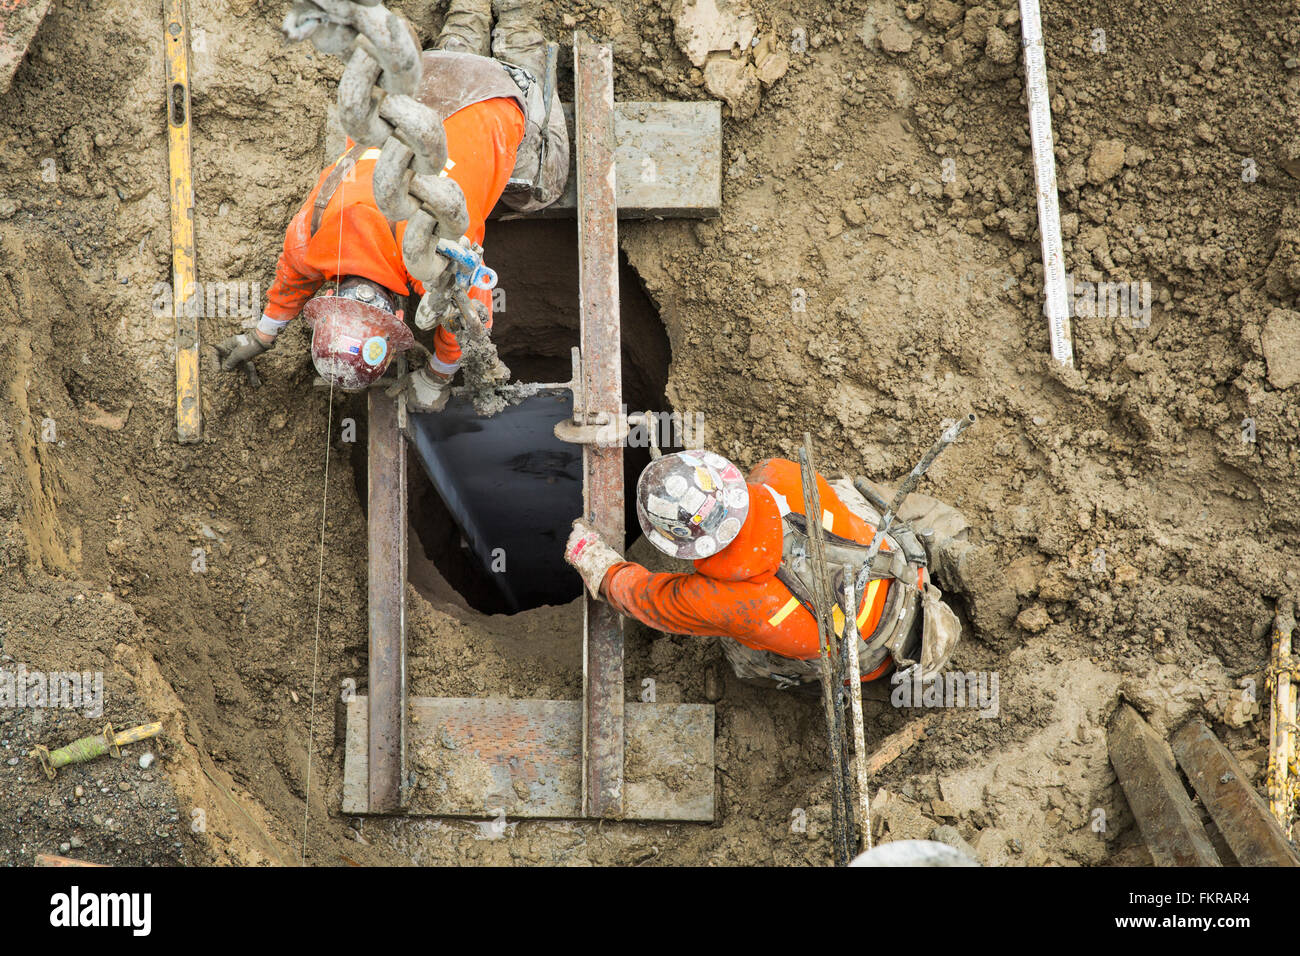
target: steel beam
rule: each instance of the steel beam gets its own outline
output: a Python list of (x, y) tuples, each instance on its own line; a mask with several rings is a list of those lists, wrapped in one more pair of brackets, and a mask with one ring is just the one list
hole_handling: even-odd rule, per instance
[(397, 403), (377, 387), (368, 391), (368, 583), (369, 629), (368, 802), (370, 813), (395, 813), (404, 808), (406, 799), (406, 634), (405, 591), (407, 580), (407, 486), (405, 442), (399, 427)]
[[(581, 345), (584, 386), (582, 392), (587, 420), (600, 413), (618, 415), (621, 402), (621, 344), (619, 305), (614, 103), (612, 50), (579, 32), (574, 35), (574, 52)], [(624, 691), (622, 618), (608, 603), (584, 595), (583, 814), (590, 817), (618, 817), (624, 813)], [(615, 547), (621, 550), (624, 543), (623, 446), (583, 445), (585, 518)]]
[(1175, 757), (1239, 863), (1244, 866), (1300, 866), (1300, 860), (1264, 801), (1251, 785), (1239, 763), (1201, 719), (1195, 718), (1173, 735), (1171, 743)]

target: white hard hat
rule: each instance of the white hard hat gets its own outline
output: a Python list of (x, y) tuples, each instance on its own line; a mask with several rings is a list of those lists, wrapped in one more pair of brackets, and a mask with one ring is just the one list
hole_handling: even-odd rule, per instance
[(644, 534), (655, 547), (671, 556), (688, 560), (708, 557), (725, 547), (738, 535), (747, 515), (749, 506), (748, 490), (743, 476), (735, 465), (721, 456), (707, 451), (693, 450), (664, 455), (654, 460), (642, 473), (637, 483), (637, 514)]

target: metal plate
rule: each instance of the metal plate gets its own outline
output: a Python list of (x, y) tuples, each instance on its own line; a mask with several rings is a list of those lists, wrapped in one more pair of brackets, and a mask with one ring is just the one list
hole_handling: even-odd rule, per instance
[[(696, 102), (622, 102), (614, 104), (617, 214), (620, 219), (673, 218), (713, 218), (720, 215), (722, 154), (721, 105), (718, 101)], [(570, 149), (571, 169), (565, 191), (557, 201), (544, 209), (521, 214), (500, 203), (489, 217), (493, 219), (536, 218), (574, 218), (577, 208), (577, 147)], [(577, 129), (572, 104), (563, 104), (571, 137)]]
[[(416, 777), (406, 812), (410, 815), (545, 818), (580, 817), (581, 702), (570, 701), (439, 698), (417, 697), (410, 700), (411, 725), (408, 732), (410, 768)], [(706, 704), (649, 704), (633, 702), (626, 704), (627, 753), (624, 817), (637, 820), (713, 821), (714, 815), (714, 707)], [(342, 809), (345, 814), (365, 815), (367, 700), (359, 695), (347, 705), (347, 735)]]
[(581, 448), (555, 438), (554, 425), (572, 415), (572, 394), (559, 388), (542, 392), (489, 418), (479, 417), (467, 399), (454, 396), (445, 409), (435, 414), (408, 414), (408, 431), (416, 454), (437, 491), (454, 516), (471, 550), (513, 611), (554, 602), (554, 594), (578, 596), (581, 581), (562, 558), (571, 522), (582, 513)]
[(1240, 764), (1200, 718), (1189, 722), (1173, 735), (1171, 743), (1175, 757), (1240, 864), (1247, 866), (1300, 866), (1300, 860), (1264, 801), (1251, 785)]

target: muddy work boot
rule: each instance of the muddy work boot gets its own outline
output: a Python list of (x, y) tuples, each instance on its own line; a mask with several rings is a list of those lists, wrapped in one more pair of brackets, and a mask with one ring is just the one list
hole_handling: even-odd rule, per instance
[(452, 0), (441, 31), (434, 45), (435, 49), (451, 52), (467, 53), (487, 57), (489, 53), (489, 39), (491, 27), (491, 8), (489, 0)]
[(503, 197), (505, 205), (520, 211), (533, 211), (551, 204), (563, 195), (569, 171), (569, 139), (566, 119), (556, 92), (553, 70), (549, 73), (549, 45), (538, 28), (533, 4), (520, 0), (493, 0), (492, 6), (498, 20), (492, 36), (492, 55), (509, 69), (523, 91), (526, 104), (526, 132), (517, 152), (516, 163)]

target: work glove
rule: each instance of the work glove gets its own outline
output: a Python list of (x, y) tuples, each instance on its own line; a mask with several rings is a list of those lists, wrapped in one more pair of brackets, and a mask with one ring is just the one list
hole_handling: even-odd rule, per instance
[(408, 411), (419, 413), (427, 413), (440, 411), (447, 405), (451, 391), (451, 377), (443, 378), (427, 368), (421, 368), (404, 376), (386, 390), (386, 394), (394, 398), (404, 393), (406, 397)]
[(623, 557), (605, 542), (600, 532), (583, 523), (582, 519), (575, 519), (566, 545), (565, 560), (578, 571), (592, 597), (601, 598), (600, 589), (606, 574), (612, 566), (623, 561)]
[(252, 369), (251, 360), (272, 348), (275, 340), (273, 338), (270, 344), (264, 343), (256, 334), (239, 333), (214, 346), (221, 362), (221, 371), (236, 371), (249, 362), (247, 367)]

